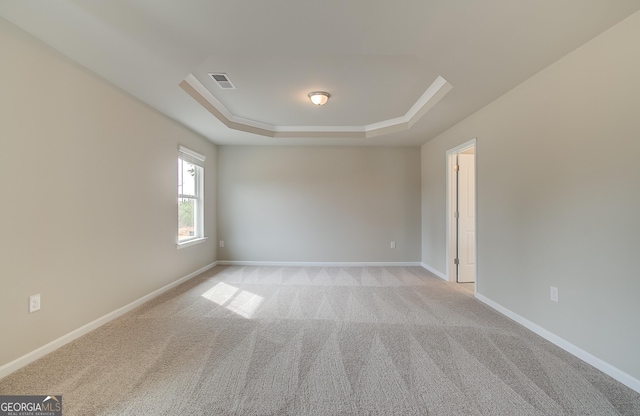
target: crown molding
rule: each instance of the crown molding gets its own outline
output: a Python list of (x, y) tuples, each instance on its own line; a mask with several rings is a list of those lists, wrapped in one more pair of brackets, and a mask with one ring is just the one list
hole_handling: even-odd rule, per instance
[(417, 121), (440, 101), (453, 87), (450, 83), (439, 75), (404, 116), (399, 117), (361, 126), (277, 126), (236, 116), (229, 111), (193, 74), (189, 74), (179, 85), (181, 88), (228, 128), (273, 138), (369, 138), (410, 129)]

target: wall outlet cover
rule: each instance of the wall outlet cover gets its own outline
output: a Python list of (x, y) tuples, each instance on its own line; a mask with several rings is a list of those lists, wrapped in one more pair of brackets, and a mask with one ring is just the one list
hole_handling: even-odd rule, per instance
[(36, 295), (29, 296), (29, 313), (32, 313), (37, 311), (40, 310), (40, 294), (36, 294)]

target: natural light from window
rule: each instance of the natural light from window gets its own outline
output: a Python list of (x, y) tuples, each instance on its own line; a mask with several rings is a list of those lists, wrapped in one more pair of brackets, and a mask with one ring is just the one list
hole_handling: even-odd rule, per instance
[(204, 190), (203, 184), (204, 178), (204, 163), (205, 157), (180, 145), (178, 160), (178, 244), (186, 243), (193, 240), (202, 239), (204, 236), (204, 196), (203, 198)]
[(263, 297), (248, 291), (243, 290), (223, 282), (220, 282), (203, 294), (201, 296), (219, 305), (224, 307), (228, 310), (250, 320), (265, 299)]
[(179, 197), (178, 201), (179, 207), (179, 222), (178, 235), (179, 241), (192, 238), (196, 236), (196, 223), (195, 219), (197, 207), (196, 176), (196, 166), (180, 159), (178, 190)]

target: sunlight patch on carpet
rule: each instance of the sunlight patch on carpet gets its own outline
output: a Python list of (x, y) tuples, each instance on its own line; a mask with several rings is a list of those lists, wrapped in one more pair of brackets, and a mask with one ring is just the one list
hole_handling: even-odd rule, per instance
[(263, 297), (245, 290), (243, 290), (223, 282), (221, 282), (201, 295), (201, 296), (247, 319), (251, 319), (264, 300)]

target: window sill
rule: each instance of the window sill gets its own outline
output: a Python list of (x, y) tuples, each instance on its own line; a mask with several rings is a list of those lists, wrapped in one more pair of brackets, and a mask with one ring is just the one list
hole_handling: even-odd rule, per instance
[(180, 243), (177, 244), (177, 249), (182, 249), (191, 246), (199, 244), (205, 242), (207, 239), (207, 237), (201, 237), (203, 238), (199, 238), (190, 240)]

